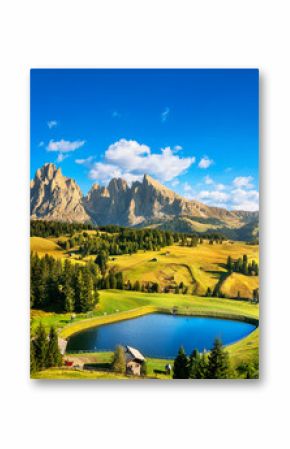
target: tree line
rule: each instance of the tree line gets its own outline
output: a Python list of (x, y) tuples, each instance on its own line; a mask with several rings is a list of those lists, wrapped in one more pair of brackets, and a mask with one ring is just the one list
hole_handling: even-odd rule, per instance
[(43, 369), (51, 367), (56, 367), (62, 365), (62, 356), (59, 350), (58, 341), (58, 337), (55, 328), (51, 327), (48, 336), (43, 325), (40, 323), (36, 330), (35, 335), (31, 338), (30, 345), (30, 372), (34, 373)]
[(98, 302), (99, 296), (97, 289), (98, 280), (97, 271), (97, 266), (93, 263), (88, 263), (85, 265), (73, 264), (68, 260), (63, 261), (53, 258), (52, 256), (46, 255), (41, 259), (37, 253), (32, 253), (30, 266), (31, 274), (30, 297), (31, 303), (31, 307), (43, 309), (49, 308), (50, 310), (83, 313), (92, 310)]
[(259, 274), (259, 266), (255, 260), (253, 260), (250, 262), (248, 261), (248, 257), (247, 255), (243, 255), (243, 257), (236, 260), (233, 260), (231, 256), (228, 256), (227, 260), (226, 267), (230, 273), (235, 272), (251, 276), (258, 276)]
[(133, 254), (140, 250), (149, 251), (157, 251), (166, 246), (170, 246), (179, 241), (179, 234), (174, 233), (148, 229), (137, 230), (127, 229), (122, 229), (120, 233), (116, 234), (97, 233), (96, 236), (89, 236), (84, 242), (79, 244), (79, 253), (84, 257), (91, 254), (97, 254), (104, 251), (109, 256), (128, 254)]
[(239, 377), (248, 378), (258, 378), (259, 376), (258, 366), (251, 363), (250, 364), (244, 363), (238, 366), (237, 370), (235, 371), (231, 369), (229, 356), (228, 352), (224, 350), (221, 340), (215, 339), (212, 350), (207, 355), (205, 352), (201, 353), (195, 348), (192, 353), (188, 358), (183, 347), (180, 348), (174, 361), (173, 372), (173, 379), (223, 379)]
[(93, 225), (89, 223), (85, 224), (77, 223), (72, 223), (52, 221), (36, 220), (31, 220), (30, 225), (30, 235), (44, 238), (49, 237), (58, 237), (62, 235), (73, 234), (73, 233), (85, 230), (90, 230), (95, 229)]

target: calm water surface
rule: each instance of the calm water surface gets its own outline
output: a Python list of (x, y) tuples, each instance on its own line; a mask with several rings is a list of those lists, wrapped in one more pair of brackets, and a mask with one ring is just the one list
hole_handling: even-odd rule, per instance
[(151, 314), (136, 318), (105, 325), (85, 330), (72, 336), (69, 340), (67, 347), (67, 352), (72, 351), (84, 350), (97, 351), (113, 351), (118, 344), (132, 346), (137, 348), (146, 356), (151, 357), (174, 358), (176, 355), (180, 346), (183, 345), (187, 353), (191, 353), (195, 347), (200, 351), (211, 349), (215, 338), (220, 338), (225, 345), (235, 342), (243, 338), (249, 334), (255, 329), (254, 325), (243, 322), (228, 320), (203, 317), (195, 317), (177, 316), (162, 314)]

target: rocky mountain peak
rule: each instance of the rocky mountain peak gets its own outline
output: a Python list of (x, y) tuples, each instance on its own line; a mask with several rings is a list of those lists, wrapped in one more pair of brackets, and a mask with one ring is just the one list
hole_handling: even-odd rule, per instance
[(219, 229), (232, 228), (237, 229), (247, 223), (258, 222), (258, 213), (239, 211), (230, 211), (217, 207), (210, 207), (197, 201), (184, 198), (146, 174), (141, 181), (135, 181), (130, 187), (124, 179), (118, 178), (112, 178), (107, 187), (94, 183), (86, 197), (83, 197), (81, 190), (75, 181), (62, 175), (61, 170), (53, 164), (49, 163), (40, 168), (31, 182), (31, 217), (35, 219), (41, 219), (74, 222), (85, 222), (90, 221), (98, 225), (114, 224), (124, 226), (165, 226), (169, 223), (179, 223), (175, 230), (187, 228), (192, 230), (213, 229), (213, 224)]
[(55, 176), (57, 174), (62, 175), (61, 172), (60, 168), (58, 168), (52, 163), (45, 163), (44, 166), (37, 170), (36, 174), (36, 178), (41, 179), (45, 179), (52, 180)]
[(85, 222), (90, 220), (82, 204), (82, 193), (78, 185), (72, 178), (68, 178), (62, 175), (61, 170), (51, 163), (48, 163), (38, 170), (31, 184), (31, 217), (37, 219), (41, 219), (62, 221), (75, 222), (73, 221)]
[(109, 183), (108, 188), (109, 192), (119, 191), (123, 191), (124, 193), (128, 188), (128, 186), (127, 181), (121, 178), (112, 178)]

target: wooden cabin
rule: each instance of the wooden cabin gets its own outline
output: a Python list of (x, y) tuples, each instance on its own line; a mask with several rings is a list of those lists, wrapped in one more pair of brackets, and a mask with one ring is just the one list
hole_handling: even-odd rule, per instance
[(141, 374), (141, 369), (142, 365), (145, 361), (145, 359), (138, 349), (128, 346), (125, 347), (126, 365), (126, 373), (138, 376), (142, 375)]
[(58, 338), (58, 344), (59, 350), (62, 356), (63, 355), (64, 355), (66, 350), (67, 342), (68, 344), (67, 340), (63, 339), (59, 337)]

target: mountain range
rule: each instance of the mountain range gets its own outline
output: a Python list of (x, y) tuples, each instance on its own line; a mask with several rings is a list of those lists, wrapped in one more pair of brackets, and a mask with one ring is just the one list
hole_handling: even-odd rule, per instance
[(229, 211), (223, 208), (209, 206), (197, 201), (184, 198), (145, 174), (142, 181), (134, 181), (130, 187), (125, 180), (120, 178), (112, 178), (107, 187), (94, 184), (86, 196), (83, 195), (79, 186), (74, 180), (63, 175), (60, 168), (51, 163), (48, 163), (36, 171), (35, 178), (30, 182), (31, 196), (31, 218), (36, 219), (83, 223), (90, 222), (97, 225), (115, 224), (120, 226), (141, 227), (155, 227), (182, 232), (193, 232), (219, 231), (234, 239), (250, 240), (258, 237), (258, 212), (238, 211)]

